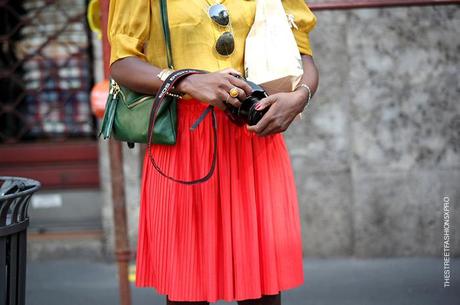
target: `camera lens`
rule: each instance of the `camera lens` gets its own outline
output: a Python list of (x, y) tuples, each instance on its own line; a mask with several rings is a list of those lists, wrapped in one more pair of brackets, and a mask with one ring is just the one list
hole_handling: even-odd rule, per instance
[(250, 109), (248, 117), (248, 125), (253, 126), (251, 125), (256, 125), (262, 118), (268, 110), (270, 108), (268, 107), (262, 110), (256, 110), (255, 108), (257, 104), (257, 103)]
[(260, 111), (256, 110), (255, 108), (260, 100), (262, 100), (260, 98), (253, 96), (248, 97), (243, 103), (241, 107), (240, 114), (240, 116), (244, 117), (245, 120), (248, 125), (253, 126), (251, 125), (256, 125), (260, 120), (268, 109), (264, 109)]
[(269, 107), (267, 107), (260, 111), (255, 109), (256, 105), (264, 98), (268, 96), (266, 92), (259, 86), (249, 81), (247, 81), (253, 90), (252, 94), (244, 100), (239, 108), (234, 107), (229, 105), (226, 112), (230, 119), (235, 123), (239, 125), (247, 124), (251, 126), (256, 125), (267, 111), (268, 111)]

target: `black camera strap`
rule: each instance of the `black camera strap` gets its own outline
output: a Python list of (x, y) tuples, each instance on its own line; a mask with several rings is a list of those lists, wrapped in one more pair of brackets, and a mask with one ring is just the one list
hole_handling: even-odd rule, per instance
[[(163, 176), (178, 183), (190, 185), (204, 182), (210, 179), (216, 167), (217, 155), (217, 122), (213, 104), (209, 105), (203, 112), (192, 126), (190, 129), (193, 131), (205, 118), (210, 112), (212, 115), (213, 139), (214, 145), (212, 163), (208, 173), (204, 176), (195, 180), (183, 180), (172, 177), (163, 172), (155, 160), (152, 154), (151, 145), (153, 138), (155, 122), (162, 104), (166, 101), (165, 98), (172, 90), (177, 82), (190, 75), (195, 74), (203, 74), (207, 72), (201, 70), (189, 69), (185, 69), (181, 70), (178, 70), (169, 75), (158, 92), (152, 105), (150, 116), (148, 131), (148, 139), (147, 144), (148, 148), (149, 158), (154, 168)], [(175, 98), (172, 102), (176, 102)]]

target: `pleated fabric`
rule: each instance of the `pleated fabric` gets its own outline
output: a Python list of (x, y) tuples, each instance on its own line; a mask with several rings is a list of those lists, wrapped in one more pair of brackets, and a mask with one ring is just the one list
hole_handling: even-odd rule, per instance
[[(146, 153), (143, 168), (138, 246), (136, 268), (136, 287), (154, 287), (158, 293), (166, 295), (172, 301), (234, 301), (258, 298), (302, 285), (304, 281), (302, 258), (301, 230), (296, 188), (289, 157), (282, 134), (260, 137), (231, 122), (221, 110), (217, 109), (218, 139), (218, 158), (215, 173), (207, 182), (193, 186), (178, 184), (163, 177), (153, 168)], [(212, 122), (209, 114), (194, 132), (189, 129), (207, 105), (195, 100), (183, 100), (178, 103), (178, 132), (176, 145), (152, 145), (152, 152), (158, 164), (168, 174), (181, 179), (195, 179), (203, 176), (208, 170), (212, 159), (213, 145)]]

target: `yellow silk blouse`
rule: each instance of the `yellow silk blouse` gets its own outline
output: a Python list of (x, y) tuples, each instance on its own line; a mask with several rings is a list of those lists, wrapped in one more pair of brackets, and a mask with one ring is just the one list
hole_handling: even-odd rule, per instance
[[(176, 69), (191, 68), (215, 71), (230, 67), (234, 68), (243, 73), (244, 69), (244, 43), (255, 16), (255, 0), (225, 0), (221, 1), (209, 0), (169, 0), (168, 5), (168, 12), (174, 68)], [(161, 21), (159, 0), (111, 0), (109, 13), (108, 36), (111, 47), (111, 53), (110, 64), (124, 57), (135, 56), (163, 69), (167, 67), (166, 53)], [(303, 0), (283, 0), (282, 2), (287, 14), (292, 14), (298, 29), (292, 29), (301, 54), (312, 55), (308, 34), (316, 23), (316, 16), (312, 13)], [(228, 29), (217, 25), (208, 16), (207, 9), (210, 5), (219, 2), (226, 6), (230, 16), (231, 28), (235, 41), (235, 51), (229, 56), (219, 55), (215, 49), (215, 44), (219, 36)], [(273, 41), (273, 47), (276, 47), (276, 41)]]

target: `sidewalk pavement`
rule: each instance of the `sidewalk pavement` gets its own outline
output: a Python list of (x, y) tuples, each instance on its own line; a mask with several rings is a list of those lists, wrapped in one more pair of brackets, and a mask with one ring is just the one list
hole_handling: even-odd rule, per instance
[[(443, 288), (443, 261), (439, 258), (396, 258), (380, 259), (308, 259), (304, 260), (305, 284), (298, 288), (282, 292), (283, 305), (460, 305), (460, 258), (451, 260), (451, 287)], [(116, 265), (111, 263), (83, 260), (60, 260), (56, 261), (34, 261), (28, 263), (26, 305), (114, 305), (119, 304), (118, 298)], [(165, 305), (164, 297), (155, 293), (153, 289), (145, 288), (135, 288), (132, 283), (133, 305)], [(221, 301), (213, 304), (223, 305), (232, 303)]]

